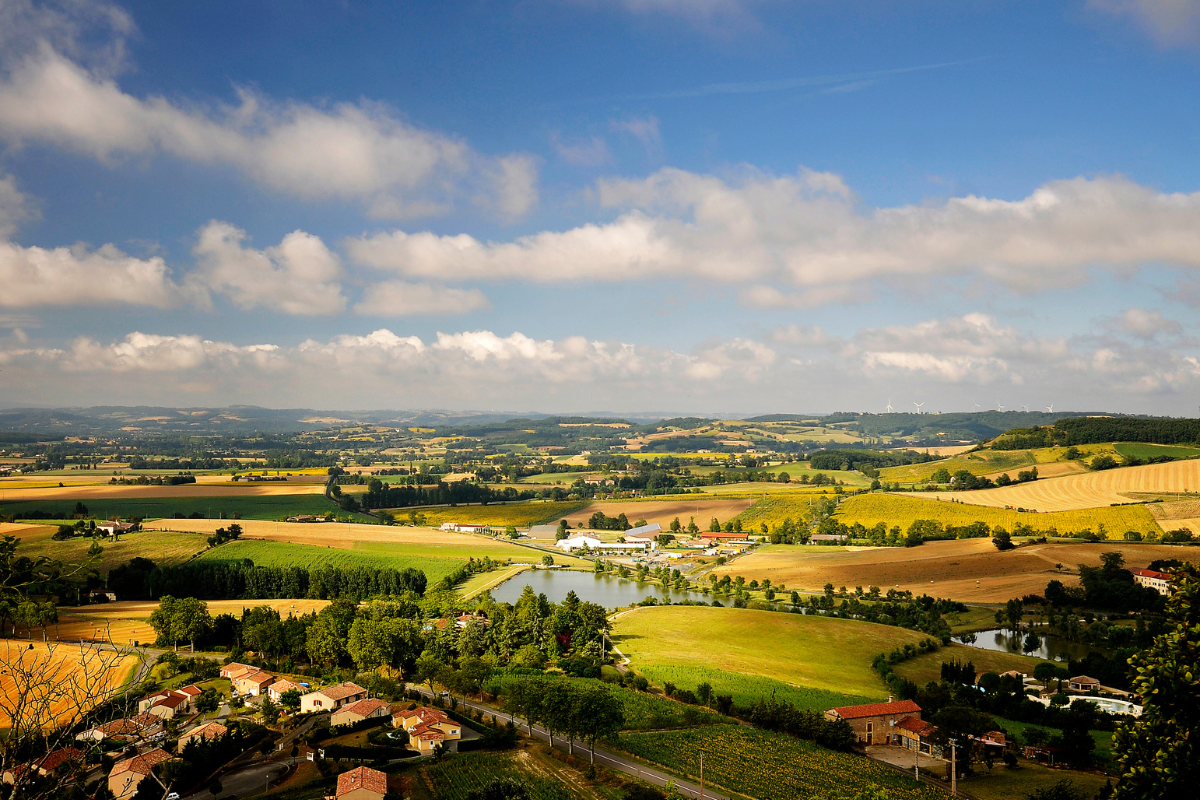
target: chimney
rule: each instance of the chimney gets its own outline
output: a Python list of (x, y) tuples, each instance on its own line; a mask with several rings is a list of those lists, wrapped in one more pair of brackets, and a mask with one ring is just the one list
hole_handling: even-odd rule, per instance
[(894, 698), (893, 695), (889, 695), (888, 697), (888, 701), (886, 702), (890, 703), (894, 702)]

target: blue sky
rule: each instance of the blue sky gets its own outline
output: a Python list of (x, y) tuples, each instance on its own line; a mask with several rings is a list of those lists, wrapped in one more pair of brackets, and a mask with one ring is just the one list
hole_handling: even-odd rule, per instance
[(1001, 405), (1193, 414), (1200, 383), (1195, 310), (1200, 306), (1200, 110), (1194, 101), (1200, 64), (1200, 0), (1069, 0), (1065, 2), (784, 2), (780, 0), (544, 0), (456, 3), (0, 3), (0, 405), (176, 404), (718, 413), (867, 410), (922, 401), (935, 411)]

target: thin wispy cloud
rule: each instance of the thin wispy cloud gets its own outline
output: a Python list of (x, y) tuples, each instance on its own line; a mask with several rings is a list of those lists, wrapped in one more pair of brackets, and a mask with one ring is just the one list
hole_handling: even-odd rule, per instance
[(820, 87), (845, 87), (843, 91), (853, 91), (884, 78), (899, 75), (950, 68), (989, 60), (991, 56), (970, 59), (921, 65), (884, 70), (799, 77), (768, 81), (730, 82), (717, 83), (691, 88), (664, 92), (628, 95), (622, 100), (651, 100), (696, 98), (723, 95), (759, 94)]

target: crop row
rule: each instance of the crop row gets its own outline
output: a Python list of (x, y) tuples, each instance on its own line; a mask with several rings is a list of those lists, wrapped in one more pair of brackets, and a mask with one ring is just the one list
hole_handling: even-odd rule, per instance
[(432, 784), (438, 800), (466, 800), (472, 791), (481, 789), (496, 779), (516, 779), (528, 787), (530, 800), (578, 800), (577, 796), (558, 780), (538, 774), (518, 761), (522, 756), (512, 757), (485, 752), (460, 754), (431, 765), (423, 770)]
[(621, 747), (632, 754), (694, 779), (699, 776), (699, 753), (704, 752), (704, 771), (707, 783), (759, 798), (794, 798), (798, 800), (822, 800), (883, 788), (889, 800), (941, 800), (949, 795), (942, 790), (923, 784), (860, 756), (832, 751), (786, 735), (730, 725), (681, 731), (623, 734), (620, 738)]

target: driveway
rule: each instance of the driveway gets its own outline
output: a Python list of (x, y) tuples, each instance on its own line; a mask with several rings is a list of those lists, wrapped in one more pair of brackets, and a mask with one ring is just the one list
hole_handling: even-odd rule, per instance
[[(912, 772), (914, 766), (915, 752), (897, 746), (881, 745), (870, 745), (865, 747), (866, 754), (872, 758)], [(919, 766), (922, 772), (930, 771), (934, 775), (941, 777), (947, 776), (948, 762), (922, 753), (919, 757)]]

